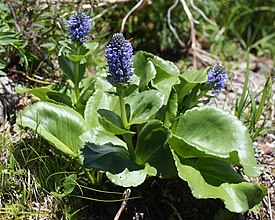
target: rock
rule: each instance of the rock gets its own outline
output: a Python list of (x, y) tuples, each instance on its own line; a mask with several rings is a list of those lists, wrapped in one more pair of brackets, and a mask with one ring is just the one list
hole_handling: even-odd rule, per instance
[(19, 95), (14, 91), (14, 83), (7, 77), (0, 77), (0, 126), (4, 124), (5, 121), (9, 121), (12, 117), (12, 115), (15, 111), (15, 107), (19, 99)]
[(272, 145), (270, 143), (266, 143), (261, 145), (261, 149), (264, 154), (270, 154), (274, 151), (272, 151)]

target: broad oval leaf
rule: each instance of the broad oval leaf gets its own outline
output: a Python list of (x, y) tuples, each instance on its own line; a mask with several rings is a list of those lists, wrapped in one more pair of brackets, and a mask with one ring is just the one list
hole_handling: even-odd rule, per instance
[(178, 68), (173, 62), (166, 60), (163, 59), (157, 56), (154, 56), (152, 60), (152, 61), (157, 68), (163, 72), (165, 72), (167, 74), (177, 76), (181, 73), (180, 72)]
[(72, 54), (68, 54), (67, 57), (68, 58), (73, 61), (76, 62), (77, 62), (81, 61), (84, 57), (84, 55), (78, 55)]
[(98, 145), (90, 142), (85, 142), (84, 145), (83, 149), (81, 149), (83, 158), (83, 163), (85, 167), (90, 168), (101, 171), (107, 171), (114, 174), (117, 174), (121, 172), (126, 168), (130, 170), (137, 170), (141, 168), (131, 160), (130, 157), (128, 150), (124, 147), (119, 145), (114, 145), (114, 144), (110, 142), (102, 145)]
[(176, 170), (173, 158), (169, 148), (165, 145), (171, 136), (171, 131), (163, 125), (162, 121), (156, 120), (152, 120), (147, 123), (142, 129), (138, 135), (137, 144), (136, 151), (135, 149), (136, 155), (136, 162), (139, 164), (144, 164), (148, 163), (151, 167), (152, 166), (156, 168), (159, 176), (166, 178), (170, 178), (171, 177), (176, 176)]
[(99, 44), (97, 43), (99, 42), (90, 41), (88, 41), (83, 44), (83, 45), (87, 50), (88, 48), (88, 52), (84, 54), (86, 55), (84, 56), (86, 56), (90, 54), (96, 50)]
[(63, 93), (55, 91), (50, 91), (52, 92), (47, 92), (47, 95), (49, 99), (49, 101), (53, 101), (59, 103), (64, 104), (71, 107), (72, 106), (72, 102), (70, 97), (67, 95)]
[(198, 84), (207, 82), (208, 78), (208, 77), (207, 73), (210, 67), (208, 67), (208, 68), (200, 70), (194, 70), (186, 72), (180, 75), (179, 80), (180, 78), (180, 83), (177, 85), (175, 87), (176, 90), (178, 95), (178, 99), (179, 103), (181, 103), (186, 95)]
[(47, 87), (43, 87), (35, 88), (31, 89), (26, 87), (17, 87), (17, 91), (20, 93), (28, 93), (33, 95), (40, 99), (42, 101), (57, 103), (59, 103), (67, 105), (71, 107), (72, 105), (71, 98), (67, 95), (63, 93), (52, 89)]
[(75, 82), (74, 71), (74, 65), (72, 61), (63, 54), (60, 54), (58, 57), (58, 62), (65, 75), (73, 82)]
[(151, 90), (147, 91), (144, 91), (144, 92), (127, 97), (125, 101), (130, 107), (130, 115), (129, 124), (141, 124), (145, 122), (152, 116), (162, 107), (164, 100), (164, 98), (163, 94), (155, 90)]
[(165, 107), (165, 114), (164, 123), (166, 127), (170, 127), (173, 123), (174, 122), (178, 112), (178, 96), (175, 90), (176, 89), (172, 89), (169, 99), (166, 106)]
[(188, 71), (184, 73), (181, 75), (183, 79), (184, 78), (188, 83), (203, 83), (207, 82), (208, 78), (208, 74), (207, 73), (210, 68), (211, 67), (207, 67), (207, 68), (200, 70), (194, 70)]
[[(75, 86), (78, 86), (78, 84), (83, 78), (85, 72), (86, 66), (86, 64), (80, 64), (79, 62), (73, 61), (67, 57), (67, 56), (62, 53), (58, 57), (58, 62), (65, 75), (73, 82)], [(75, 65), (78, 65), (78, 72), (75, 72)], [(80, 59), (80, 57), (69, 57), (76, 60)]]
[[(193, 108), (180, 117), (178, 122), (173, 129), (173, 135), (179, 139), (181, 139), (190, 145), (207, 154), (223, 158), (227, 158), (231, 157), (238, 154), (238, 158), (234, 158), (234, 160), (239, 160), (240, 164), (243, 166), (245, 174), (251, 177), (254, 176), (260, 175), (262, 166), (257, 164), (255, 159), (252, 145), (252, 141), (246, 127), (237, 118), (222, 110), (212, 107), (201, 107), (199, 108)], [(237, 151), (237, 154), (233, 153)]]
[(127, 168), (122, 172), (118, 174), (114, 174), (107, 172), (106, 175), (114, 184), (124, 187), (135, 187), (143, 183), (146, 179), (147, 175), (152, 176), (156, 176), (157, 172), (156, 169), (146, 164), (145, 168), (140, 170), (129, 171)]
[(79, 144), (80, 140), (79, 138), (87, 129), (86, 123), (80, 114), (71, 108), (70, 107), (44, 102), (39, 102), (35, 104), (28, 107), (22, 111), (17, 119), (17, 124), (22, 125), (20, 126), (28, 127), (34, 130), (48, 141), (60, 151), (73, 157), (78, 157)]
[(126, 143), (116, 136), (110, 132), (104, 129), (103, 127), (99, 126), (97, 127), (95, 127), (86, 132), (82, 135), (81, 134), (80, 138), (82, 142), (82, 145), (84, 145), (84, 143), (89, 142), (94, 143), (98, 145), (102, 145), (106, 144), (110, 142), (114, 144), (115, 145), (123, 146), (126, 150), (127, 148), (127, 147)]
[(147, 87), (148, 83), (155, 77), (156, 73), (156, 71), (153, 63), (149, 59), (150, 56), (151, 58), (155, 55), (142, 51), (141, 51), (134, 55), (133, 65), (134, 69), (134, 73), (140, 78), (140, 83), (139, 87), (143, 90)]
[(100, 116), (99, 119), (100, 124), (108, 131), (114, 134), (125, 134), (130, 133), (134, 134), (134, 132), (132, 132), (124, 127), (123, 122), (120, 116), (113, 112), (108, 110), (103, 109), (99, 109), (98, 112)]
[(98, 120), (98, 115), (99, 117), (98, 110), (100, 109), (113, 110), (115, 105), (119, 104), (118, 103), (118, 97), (113, 96), (106, 94), (103, 90), (99, 89), (97, 90), (96, 90), (87, 102), (86, 105), (84, 113), (84, 117), (87, 124), (89, 128), (91, 128), (99, 126), (100, 124)]
[(180, 76), (180, 72), (178, 68), (173, 62), (166, 60), (163, 59), (157, 56), (155, 56), (152, 60), (156, 70), (156, 75), (152, 81), (151, 82), (153, 87), (163, 93), (165, 97), (164, 102), (166, 104), (169, 98), (171, 90), (173, 86), (180, 83), (179, 76)]
[[(172, 151), (178, 172), (179, 177), (184, 180), (188, 182), (188, 184), (191, 189), (192, 193), (195, 197), (200, 199), (213, 198), (218, 198), (222, 200), (228, 210), (239, 213), (248, 211), (261, 202), (266, 193), (266, 188), (261, 184), (255, 184), (244, 182), (240, 182), (241, 178), (228, 168), (228, 165), (222, 164), (220, 160), (218, 163), (218, 168), (216, 163), (213, 163), (212, 159), (205, 161), (201, 164), (197, 163), (193, 164), (192, 162), (185, 159), (179, 158), (173, 150)], [(220, 168), (220, 172), (216, 171)], [(226, 172), (222, 172), (224, 168)]]
[(185, 142), (181, 139), (178, 138), (174, 136), (169, 140), (169, 144), (171, 147), (180, 157), (188, 159), (193, 158), (210, 158), (222, 160), (226, 162), (232, 163), (232, 164), (240, 166), (239, 159), (237, 155), (237, 152), (235, 151), (231, 153), (229, 158), (219, 158), (219, 157), (208, 154), (207, 154), (203, 151), (198, 150), (196, 147), (191, 146)]

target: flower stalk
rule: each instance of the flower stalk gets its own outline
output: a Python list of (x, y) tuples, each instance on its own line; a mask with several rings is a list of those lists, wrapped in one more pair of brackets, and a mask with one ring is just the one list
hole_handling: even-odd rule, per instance
[[(79, 82), (80, 81), (79, 70), (80, 61), (75, 61), (74, 64), (74, 68), (75, 80), (74, 84), (75, 98), (75, 104), (77, 107), (77, 104), (79, 100), (80, 95)], [(80, 46), (78, 42), (77, 44), (76, 55), (79, 55), (80, 53), (80, 52), (81, 44)]]

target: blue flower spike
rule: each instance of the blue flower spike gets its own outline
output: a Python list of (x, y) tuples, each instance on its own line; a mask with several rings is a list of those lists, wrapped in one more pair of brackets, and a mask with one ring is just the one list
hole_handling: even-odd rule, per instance
[(68, 20), (68, 24), (69, 32), (70, 36), (74, 42), (79, 42), (83, 43), (86, 42), (86, 38), (89, 34), (91, 30), (91, 26), (90, 17), (88, 16), (83, 12), (77, 12)]
[(107, 77), (108, 80), (112, 85), (117, 86), (118, 84), (122, 84), (127, 85), (130, 81), (133, 74), (133, 48), (130, 42), (126, 40), (122, 33), (114, 33), (111, 40), (107, 46), (106, 51), (105, 57), (106, 57), (109, 69), (109, 71)]
[(228, 77), (226, 73), (226, 68), (222, 65), (217, 65), (208, 71), (208, 84), (211, 84), (212, 86), (212, 90), (217, 94), (222, 91), (223, 91), (226, 83), (228, 79)]

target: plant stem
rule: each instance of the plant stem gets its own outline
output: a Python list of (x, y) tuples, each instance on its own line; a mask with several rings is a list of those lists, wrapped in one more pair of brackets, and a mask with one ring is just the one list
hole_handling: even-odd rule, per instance
[(102, 173), (98, 171), (97, 173), (96, 180), (96, 184), (99, 185), (102, 183), (103, 173)]
[(121, 113), (121, 117), (123, 122), (124, 127), (128, 129), (129, 127), (126, 113), (125, 104), (125, 99), (123, 97), (119, 96), (120, 106)]
[[(127, 130), (130, 127), (128, 123), (126, 111), (125, 104), (124, 94), (120, 94), (119, 98), (120, 102), (121, 116), (123, 123), (124, 126)], [(132, 135), (130, 134), (124, 134), (123, 137), (127, 145), (131, 159), (134, 161), (135, 161), (135, 155), (134, 148), (132, 140)], [(120, 90), (121, 93), (123, 93), (123, 90)]]
[[(80, 82), (79, 75), (79, 69), (80, 61), (75, 61), (74, 64), (74, 78), (75, 76), (74, 81), (75, 79), (74, 84), (75, 98), (76, 100), (75, 99), (75, 104), (76, 106), (79, 100), (80, 93), (79, 86), (79, 80)], [(80, 51), (80, 46), (78, 43), (77, 46), (76, 55), (79, 55)]]
[(84, 171), (89, 180), (92, 185), (94, 185), (96, 182), (94, 176), (90, 173), (89, 169), (85, 168), (84, 167)]
[(88, 178), (91, 184), (94, 185), (96, 182), (94, 175), (90, 173), (90, 170), (84, 166), (80, 158), (78, 158), (80, 157), (76, 158), (77, 163), (79, 164), (81, 168), (84, 172), (85, 174)]
[(128, 149), (130, 156), (130, 157), (134, 162), (135, 160), (135, 155), (134, 146), (132, 140), (132, 134), (124, 134), (123, 137), (125, 141), (127, 144)]

